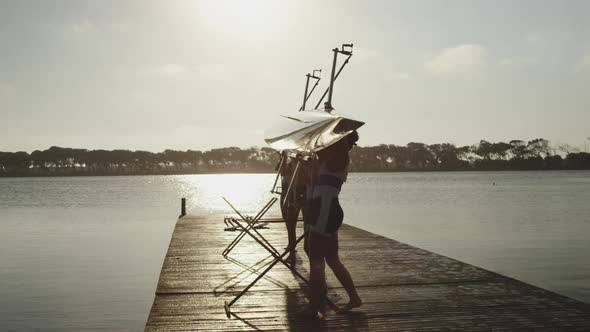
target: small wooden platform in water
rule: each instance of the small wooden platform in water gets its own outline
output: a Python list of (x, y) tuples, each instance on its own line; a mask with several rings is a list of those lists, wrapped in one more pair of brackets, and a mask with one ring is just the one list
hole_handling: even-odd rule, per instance
[[(162, 269), (153, 305), (146, 326), (146, 331), (163, 331), (292, 330), (305, 331), (326, 330), (369, 331), (514, 330), (590, 331), (590, 305), (444, 256), (376, 235), (348, 225), (342, 227), (339, 234), (341, 258), (350, 271), (365, 304), (359, 309), (346, 314), (332, 314), (320, 321), (305, 318), (298, 313), (307, 305), (305, 286), (282, 264), (277, 265), (232, 307), (233, 316), (227, 320), (223, 306), (224, 300), (230, 300), (250, 282), (270, 259), (266, 251), (247, 235), (226, 260), (220, 253), (238, 233), (224, 231), (223, 216), (198, 217), (186, 216), (178, 220)], [(283, 224), (270, 224), (268, 229), (260, 230), (277, 249), (286, 246), (286, 232)], [(346, 294), (327, 267), (330, 298), (339, 305), (347, 302)], [(301, 248), (298, 253), (297, 268), (304, 276), (308, 276), (307, 258)]]

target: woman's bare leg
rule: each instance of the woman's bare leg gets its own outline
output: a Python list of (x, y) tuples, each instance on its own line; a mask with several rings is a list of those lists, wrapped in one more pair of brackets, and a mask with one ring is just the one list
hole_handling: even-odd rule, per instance
[(325, 276), (325, 262), (323, 257), (310, 257), (310, 278), (309, 282), (310, 290), (310, 311), (314, 313), (320, 310), (323, 299), (327, 290), (327, 286)]
[(339, 258), (338, 254), (326, 257), (326, 262), (332, 270), (339, 281), (345, 289), (349, 297), (349, 303), (341, 309), (345, 311), (358, 307), (362, 306), (362, 300), (358, 294), (351, 276), (348, 270), (342, 263)]
[(295, 219), (287, 221), (286, 224), (288, 236), (288, 247), (292, 247), (289, 254), (288, 259), (291, 260), (295, 260), (296, 256), (295, 254), (296, 250), (294, 246), (293, 246), (296, 242), (296, 235), (297, 217), (295, 217)]
[[(288, 246), (292, 246), (296, 241), (296, 229), (299, 210), (291, 207), (285, 207), (285, 211), (283, 213), (283, 218), (285, 221), (287, 231), (288, 239)], [(293, 261), (296, 257), (295, 254), (295, 247), (293, 247), (289, 254), (288, 259)]]

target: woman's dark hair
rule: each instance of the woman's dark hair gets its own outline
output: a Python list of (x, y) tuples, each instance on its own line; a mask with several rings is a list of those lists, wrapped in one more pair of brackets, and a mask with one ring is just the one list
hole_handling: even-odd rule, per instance
[(350, 148), (351, 148), (357, 144), (355, 143), (359, 140), (359, 136), (357, 131), (355, 130), (351, 132), (346, 138), (348, 141)]

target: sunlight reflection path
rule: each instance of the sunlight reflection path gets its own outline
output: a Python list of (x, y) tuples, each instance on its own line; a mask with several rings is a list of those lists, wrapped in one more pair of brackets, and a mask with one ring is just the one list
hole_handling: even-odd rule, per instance
[[(258, 211), (272, 196), (270, 190), (274, 180), (274, 174), (226, 174), (222, 175), (212, 174), (206, 175), (190, 175), (174, 176), (171, 180), (173, 184), (182, 195), (187, 198), (187, 206), (188, 212), (195, 211), (211, 213), (228, 214), (232, 212), (221, 197), (224, 196), (235, 205), (238, 210), (246, 212)], [(268, 216), (279, 213), (278, 204), (270, 210)]]

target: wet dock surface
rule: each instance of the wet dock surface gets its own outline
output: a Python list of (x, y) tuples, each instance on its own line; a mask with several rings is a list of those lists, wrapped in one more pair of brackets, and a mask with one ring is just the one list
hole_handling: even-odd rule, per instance
[[(343, 224), (339, 234), (341, 259), (350, 271), (363, 301), (363, 306), (348, 313), (330, 313), (322, 320), (309, 319), (300, 313), (307, 304), (306, 287), (289, 269), (279, 263), (231, 308), (231, 319), (226, 318), (223, 301), (229, 301), (256, 277), (272, 259), (267, 251), (247, 235), (225, 259), (221, 253), (238, 233), (224, 230), (223, 216), (215, 215), (206, 217), (186, 216), (178, 220), (164, 261), (153, 304), (146, 326), (146, 331), (184, 331), (281, 330), (308, 331), (320, 330), (349, 331), (366, 331), (513, 330), (590, 331), (590, 305), (465, 263)], [(286, 232), (284, 224), (272, 223), (260, 231), (277, 250), (286, 247)], [(327, 267), (329, 298), (338, 305), (344, 305), (348, 299), (342, 287)], [(297, 270), (308, 278), (308, 261), (301, 244), (298, 249)]]

